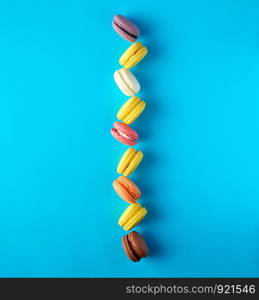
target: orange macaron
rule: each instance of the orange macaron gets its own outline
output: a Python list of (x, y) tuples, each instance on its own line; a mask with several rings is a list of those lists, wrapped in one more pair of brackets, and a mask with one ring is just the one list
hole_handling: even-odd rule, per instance
[(131, 180), (127, 177), (125, 176), (120, 176), (120, 177), (113, 181), (113, 187), (117, 194), (125, 201), (129, 203), (135, 203), (141, 196), (141, 192), (137, 185)]

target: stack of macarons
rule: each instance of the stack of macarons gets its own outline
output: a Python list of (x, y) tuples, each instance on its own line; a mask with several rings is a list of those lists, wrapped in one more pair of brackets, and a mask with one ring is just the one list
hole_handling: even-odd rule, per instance
[[(120, 217), (118, 223), (125, 231), (129, 231), (139, 224), (146, 215), (148, 211), (138, 201), (141, 197), (141, 192), (137, 185), (128, 177), (132, 174), (141, 162), (143, 158), (142, 151), (133, 148), (138, 142), (139, 137), (136, 131), (129, 126), (139, 117), (145, 108), (145, 102), (135, 95), (141, 90), (139, 82), (130, 69), (139, 63), (147, 54), (147, 48), (137, 40), (139, 36), (140, 32), (137, 26), (128, 19), (121, 15), (115, 15), (113, 19), (112, 25), (115, 31), (123, 38), (132, 43), (128, 49), (124, 52), (119, 61), (121, 68), (115, 71), (114, 75), (114, 79), (118, 87), (123, 94), (130, 97), (121, 107), (117, 114), (118, 121), (114, 123), (111, 132), (112, 136), (120, 142), (130, 147), (125, 152), (118, 164), (117, 172), (122, 175), (113, 181), (113, 188), (119, 197), (130, 204)], [(142, 236), (137, 231), (133, 231), (122, 237), (123, 250), (132, 261), (136, 262), (148, 255), (148, 248)]]

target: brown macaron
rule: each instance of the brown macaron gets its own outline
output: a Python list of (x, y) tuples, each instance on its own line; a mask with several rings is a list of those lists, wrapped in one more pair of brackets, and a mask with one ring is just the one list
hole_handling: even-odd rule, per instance
[(142, 258), (146, 257), (148, 254), (148, 248), (143, 238), (138, 232), (134, 231), (133, 231), (127, 235), (123, 236), (122, 240), (122, 244), (125, 252), (128, 257), (134, 262), (137, 262)]

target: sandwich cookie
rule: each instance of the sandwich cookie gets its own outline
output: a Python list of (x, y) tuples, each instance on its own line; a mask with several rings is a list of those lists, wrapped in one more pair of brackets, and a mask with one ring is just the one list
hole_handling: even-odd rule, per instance
[(145, 108), (145, 102), (140, 99), (139, 97), (135, 96), (133, 96), (126, 102), (124, 104), (120, 109), (118, 113), (117, 114), (117, 118), (127, 124), (130, 124), (134, 122), (139, 116), (143, 111)]
[(115, 31), (122, 37), (127, 40), (131, 42), (134, 42), (138, 37), (140, 33), (140, 32), (137, 26), (130, 21), (130, 20), (126, 18), (121, 15), (115, 15), (113, 19), (112, 25)]
[(140, 91), (140, 85), (137, 79), (133, 74), (132, 72), (127, 69), (123, 68), (122, 68), (114, 72), (114, 79), (116, 83), (119, 88), (124, 94), (128, 96), (132, 96)]
[(115, 127), (111, 129), (111, 133), (113, 137), (122, 143), (126, 145), (131, 146), (136, 145), (138, 140), (138, 136), (137, 132), (130, 127), (126, 124), (120, 122), (116, 122), (112, 125)]
[(135, 226), (141, 222), (147, 213), (147, 212), (146, 208), (142, 207), (139, 203), (134, 203), (130, 205), (129, 205), (127, 209), (124, 211), (119, 220), (118, 223), (125, 231), (128, 231), (135, 227)]
[(122, 242), (123, 248), (126, 254), (129, 258), (131, 260), (134, 262), (137, 262), (148, 255), (149, 251), (146, 243), (142, 236), (137, 232), (133, 231), (126, 235), (122, 238)]
[(116, 180), (113, 181), (113, 187), (117, 194), (125, 201), (129, 203), (135, 203), (141, 196), (141, 192), (137, 185), (131, 180), (127, 177), (123, 176), (119, 176)]
[(129, 69), (133, 67), (137, 64), (146, 56), (148, 52), (147, 48), (142, 45), (142, 43), (138, 42), (136, 42), (130, 46), (124, 53), (120, 58), (119, 60), (120, 66), (121, 64), (124, 68)]
[(124, 176), (128, 176), (132, 174), (138, 166), (142, 160), (143, 158), (143, 153), (140, 151), (138, 151), (134, 148), (129, 148), (124, 154), (121, 159), (118, 165), (117, 170), (118, 173), (123, 175)]

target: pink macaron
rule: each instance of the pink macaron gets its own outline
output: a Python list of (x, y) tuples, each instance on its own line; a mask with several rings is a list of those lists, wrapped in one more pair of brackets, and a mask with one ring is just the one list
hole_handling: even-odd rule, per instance
[(112, 125), (115, 126), (111, 129), (111, 133), (113, 137), (122, 143), (127, 145), (129, 146), (133, 146), (137, 144), (138, 139), (138, 135), (135, 130), (134, 130), (129, 126), (126, 124), (120, 122), (116, 122)]
[(122, 37), (127, 40), (131, 42), (134, 42), (138, 37), (140, 33), (138, 27), (129, 20), (121, 15), (115, 15), (113, 19), (112, 25), (115, 31)]

